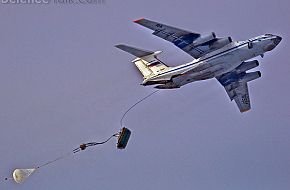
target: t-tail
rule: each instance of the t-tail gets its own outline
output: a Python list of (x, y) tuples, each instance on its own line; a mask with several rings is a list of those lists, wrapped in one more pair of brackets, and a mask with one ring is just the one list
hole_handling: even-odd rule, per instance
[(118, 45), (114, 46), (116, 47), (137, 57), (137, 58), (132, 61), (136, 66), (139, 70), (143, 76), (144, 80), (147, 80), (154, 76), (158, 75), (159, 73), (169, 69), (169, 67), (162, 62), (157, 58), (157, 55), (161, 53), (163, 51), (157, 51), (153, 52), (153, 51), (144, 50), (129, 46), (120, 44), (122, 45)]

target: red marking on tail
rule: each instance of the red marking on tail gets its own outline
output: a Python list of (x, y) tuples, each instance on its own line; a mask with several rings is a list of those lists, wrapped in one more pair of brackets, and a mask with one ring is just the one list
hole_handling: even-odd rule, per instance
[(136, 23), (137, 23), (144, 19), (145, 18), (141, 18), (139, 19), (132, 21)]

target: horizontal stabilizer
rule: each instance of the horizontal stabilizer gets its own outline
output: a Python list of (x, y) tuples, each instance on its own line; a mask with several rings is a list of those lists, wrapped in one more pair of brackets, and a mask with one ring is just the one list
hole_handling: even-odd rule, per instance
[(119, 45), (114, 46), (116, 47), (135, 56), (140, 58), (141, 57), (147, 56), (153, 54), (154, 54), (154, 52), (140, 49), (133, 47), (121, 44)]

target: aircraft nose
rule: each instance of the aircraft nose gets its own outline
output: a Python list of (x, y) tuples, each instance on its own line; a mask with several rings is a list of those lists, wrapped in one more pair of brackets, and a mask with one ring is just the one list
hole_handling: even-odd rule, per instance
[(275, 46), (276, 46), (281, 42), (282, 38), (283, 37), (277, 36), (276, 37), (273, 41)]
[(272, 35), (271, 42), (265, 46), (264, 45), (264, 49), (263, 47), (264, 51), (270, 51), (272, 50), (281, 42), (282, 38), (283, 37), (277, 36)]

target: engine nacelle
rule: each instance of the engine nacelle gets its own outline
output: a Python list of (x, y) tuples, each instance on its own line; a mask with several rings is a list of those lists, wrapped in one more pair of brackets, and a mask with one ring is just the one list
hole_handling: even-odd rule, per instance
[(259, 66), (259, 62), (257, 60), (253, 60), (255, 61), (244, 62), (236, 68), (236, 71), (239, 73), (241, 73), (254, 68), (258, 66)]
[(193, 46), (197, 46), (212, 40), (217, 38), (216, 37), (216, 36), (214, 32), (212, 32), (212, 33), (208, 35), (202, 36), (198, 38), (193, 42)]
[(244, 76), (239, 79), (239, 82), (248, 82), (256, 79), (261, 77), (261, 72), (259, 71), (255, 71), (257, 72), (246, 73)]
[(228, 38), (224, 38), (218, 39), (210, 45), (210, 49), (213, 50), (221, 48), (228, 44), (232, 42), (232, 41), (231, 37), (226, 37)]

